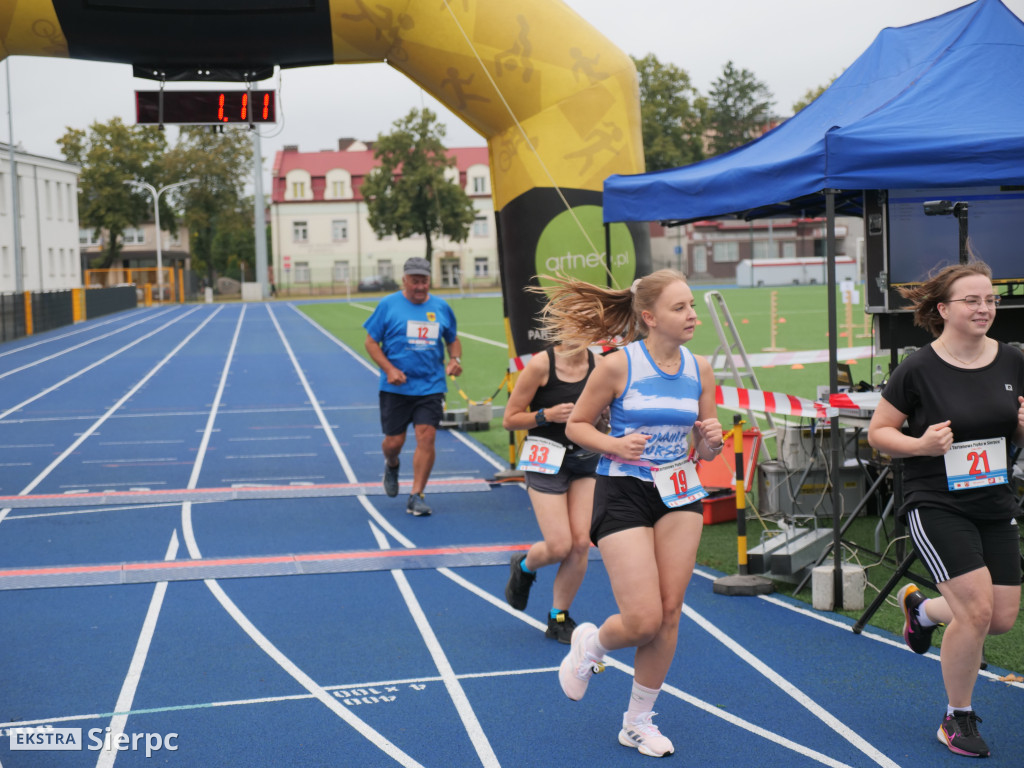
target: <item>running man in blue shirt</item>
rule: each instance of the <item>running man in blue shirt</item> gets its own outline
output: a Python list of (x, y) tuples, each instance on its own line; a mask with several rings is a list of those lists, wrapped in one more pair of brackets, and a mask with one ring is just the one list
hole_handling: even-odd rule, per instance
[[(447, 375), (461, 375), (461, 342), (457, 337), (456, 319), (450, 307), (444, 300), (430, 295), (430, 264), (425, 258), (413, 257), (406, 261), (403, 269), (402, 290), (383, 299), (363, 326), (367, 331), (365, 349), (380, 369), (380, 416), (384, 436), (382, 448), (386, 460), (383, 484), (388, 497), (397, 496), (399, 488), (399, 456), (404, 445), (409, 424), (414, 424), (416, 446), (413, 457), (413, 480), (406, 512), (415, 516), (429, 516), (433, 511), (424, 500), (424, 491), (435, 460), (435, 436), (443, 414)], [(445, 365), (445, 348), (449, 359)]]

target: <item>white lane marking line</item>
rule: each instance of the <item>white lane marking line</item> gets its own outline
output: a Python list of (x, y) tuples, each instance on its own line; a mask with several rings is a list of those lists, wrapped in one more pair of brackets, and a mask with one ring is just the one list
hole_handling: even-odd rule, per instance
[[(499, 763), (465, 694), (455, 678), (452, 670), (404, 574), (395, 569), (392, 573), (434, 661), (445, 680), (446, 687), (478, 755), (485, 766), (498, 766)], [(323, 412), (308, 380), (272, 309), (268, 307), (269, 314), (310, 402), (315, 410), (338, 460), (350, 481), (355, 482), (356, 476)], [(387, 523), (365, 496), (359, 495), (358, 499), (374, 520), (381, 522), (382, 526), (408, 547), (412, 547), (412, 542), (401, 536), (393, 526)], [(381, 549), (390, 548), (380, 529), (371, 523), (371, 529)]]
[(687, 616), (780, 689), (877, 764), (886, 768), (899, 768), (897, 763), (891, 760), (802, 691), (724, 632), (689, 606), (683, 604), (683, 612)]
[[(98, 341), (115, 335), (129, 329), (157, 318), (171, 310), (166, 310), (150, 317), (147, 317), (118, 329), (83, 342), (25, 364), (17, 368), (11, 369), (0, 374), (0, 379), (54, 359)], [(20, 351), (36, 345), (30, 345), (13, 351)], [(0, 353), (1, 357), (12, 352)], [(73, 334), (65, 334), (68, 336)]]
[[(19, 410), (29, 404), (58, 389), (73, 380), (113, 358), (185, 318), (197, 310), (193, 309), (178, 317), (170, 320), (166, 323), (81, 369), (49, 387), (40, 391), (31, 397), (0, 413), (0, 420), (4, 419), (10, 414)], [(189, 338), (196, 333), (193, 331)], [(209, 317), (204, 323), (209, 321)]]
[[(399, 569), (392, 569), (391, 573), (421, 636), (439, 672), (450, 697), (484, 768), (499, 768), (500, 763), (463, 689), (404, 572)], [(381, 531), (371, 523), (370, 527), (380, 549), (389, 550), (390, 546)]]
[[(70, 455), (126, 402), (222, 310), (218, 308), (190, 333), (148, 372), (124, 395), (87, 429), (81, 433), (77, 439), (16, 495), (28, 495), (61, 463)], [(82, 369), (58, 383), (25, 401), (22, 405), (27, 404), (70, 381), (115, 356), (175, 323), (198, 310), (193, 309), (176, 319), (169, 322), (114, 352)], [(0, 524), (10, 512), (11, 508), (0, 509)], [(11, 411), (0, 414), (0, 421)]]
[[(309, 317), (292, 305), (292, 309), (330, 340), (359, 362), (373, 374), (379, 376), (379, 369), (369, 363), (341, 340), (331, 334)], [(472, 441), (456, 430), (448, 430), (454, 437), (472, 450), (498, 470), (505, 470), (507, 467), (486, 450)], [(469, 337), (505, 348), (505, 344), (500, 344), (476, 337)], [(350, 481), (355, 482), (354, 478)]]
[[(297, 681), (304, 688), (365, 738), (387, 754), (398, 763), (409, 768), (423, 768), (418, 763), (352, 713), (342, 704), (298, 667), (263, 635), (231, 600), (215, 579), (205, 579), (204, 583), (224, 609), (257, 645), (276, 663)], [(221, 402), (246, 312), (243, 305), (233, 336), (203, 434), (189, 481), (189, 488), (194, 489), (197, 485), (220, 402)], [(188, 552), (192, 559), (201, 559), (201, 553), (196, 541), (192, 520), (192, 502), (184, 502), (182, 506), (182, 530)], [(271, 318), (274, 319), (273, 312), (268, 308)]]
[[(115, 740), (119, 734), (124, 733), (128, 717), (126, 713), (131, 710), (138, 684), (140, 680), (166, 592), (168, 582), (162, 581), (156, 584), (127, 674), (115, 704), (115, 713), (110, 722), (110, 733)], [(116, 749), (100, 750), (97, 762), (97, 768), (112, 768), (118, 753)], [(176, 530), (173, 530), (164, 560), (169, 561), (175, 559), (179, 545)]]
[[(669, 684), (665, 684), (661, 690), (709, 714), (724, 720), (737, 727), (833, 768), (849, 768), (851, 767), (830, 757), (759, 726), (689, 694)], [(508, 604), (447, 568), (438, 568), (438, 572), (487, 602), (535, 628), (541, 631), (546, 630), (546, 625), (521, 612), (511, 608)], [(605, 656), (605, 665), (613, 667), (631, 677), (634, 675), (634, 669), (610, 656)]]

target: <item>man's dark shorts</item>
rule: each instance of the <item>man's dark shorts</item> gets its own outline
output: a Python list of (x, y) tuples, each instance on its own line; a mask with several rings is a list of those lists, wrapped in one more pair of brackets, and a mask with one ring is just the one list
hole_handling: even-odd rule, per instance
[(409, 424), (439, 427), (444, 411), (444, 392), (420, 396), (409, 396), (390, 392), (380, 391), (379, 396), (380, 417), (383, 434), (387, 437), (406, 433)]

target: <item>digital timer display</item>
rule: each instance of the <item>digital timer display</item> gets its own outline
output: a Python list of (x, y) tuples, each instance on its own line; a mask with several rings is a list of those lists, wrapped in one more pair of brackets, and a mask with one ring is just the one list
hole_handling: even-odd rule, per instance
[(275, 92), (266, 90), (206, 91), (136, 91), (136, 124), (180, 124), (185, 125), (256, 124), (276, 122)]

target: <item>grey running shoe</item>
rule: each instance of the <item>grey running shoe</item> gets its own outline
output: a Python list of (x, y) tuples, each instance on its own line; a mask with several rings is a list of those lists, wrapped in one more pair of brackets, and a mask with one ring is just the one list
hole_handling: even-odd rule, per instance
[(410, 494), (407, 506), (407, 513), (416, 516), (428, 516), (432, 514), (432, 509), (426, 503), (422, 492), (417, 494)]
[(524, 610), (527, 605), (530, 590), (537, 577), (535, 573), (531, 574), (523, 571), (521, 566), (526, 557), (526, 553), (512, 556), (510, 564), (510, 576), (505, 589), (506, 600), (510, 606), (518, 610)]
[(956, 754), (974, 757), (986, 757), (990, 755), (990, 750), (978, 731), (977, 724), (982, 721), (973, 710), (954, 710), (952, 715), (946, 715), (937, 732), (938, 739)]
[(931, 647), (931, 640), (935, 627), (923, 627), (917, 617), (917, 609), (925, 599), (915, 584), (907, 584), (898, 591), (897, 600), (905, 615), (904, 635), (905, 643), (916, 653), (925, 655)]
[(569, 616), (568, 612), (563, 610), (558, 612), (555, 618), (549, 616), (547, 629), (545, 633), (547, 638), (557, 639), (559, 643), (567, 644), (571, 644), (571, 636), (577, 625), (575, 621)]
[(399, 463), (392, 467), (386, 463), (383, 479), (383, 487), (387, 496), (392, 497), (397, 496), (399, 489)]
[(644, 755), (655, 757), (660, 757), (671, 755), (674, 751), (674, 747), (671, 741), (661, 733), (657, 726), (653, 725), (652, 718), (656, 713), (650, 712), (636, 719), (628, 719), (628, 713), (624, 715), (622, 728), (617, 739), (621, 745), (634, 748)]

